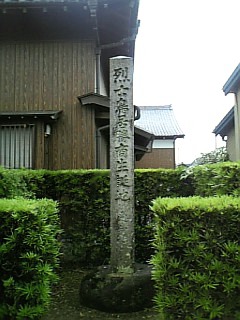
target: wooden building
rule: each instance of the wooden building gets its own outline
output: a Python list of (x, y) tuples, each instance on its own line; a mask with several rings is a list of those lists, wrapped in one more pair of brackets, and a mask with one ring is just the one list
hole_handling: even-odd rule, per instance
[[(0, 0), (0, 165), (10, 168), (26, 168), (67, 169), (108, 167), (107, 152), (108, 148), (107, 133), (109, 106), (108, 102), (109, 86), (109, 58), (117, 55), (134, 56), (134, 48), (138, 25), (138, 0)], [(136, 130), (136, 154), (140, 158), (145, 151), (152, 136), (143, 130)]]
[(154, 135), (154, 139), (152, 145), (151, 152), (147, 152), (141, 157), (140, 161), (136, 162), (136, 168), (164, 168), (171, 169), (175, 168), (176, 164), (175, 158), (175, 143), (176, 139), (185, 137), (176, 119), (171, 105), (166, 105), (164, 106), (139, 106), (141, 115), (140, 119), (135, 121), (135, 126), (140, 128), (145, 131), (150, 132)]

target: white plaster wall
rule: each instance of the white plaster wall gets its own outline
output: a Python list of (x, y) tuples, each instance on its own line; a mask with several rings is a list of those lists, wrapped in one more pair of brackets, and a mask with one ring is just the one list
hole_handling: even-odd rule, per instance
[[(106, 96), (107, 94), (106, 86), (105, 85), (103, 76), (102, 67), (101, 69), (99, 79), (99, 91), (101, 92), (98, 92), (102, 95)], [(96, 68), (95, 70), (95, 91), (96, 93), (97, 83), (97, 77)]]
[(151, 146), (155, 149), (170, 149), (174, 148), (174, 140), (168, 140), (170, 139), (164, 140), (157, 139), (153, 141), (153, 146)]
[(240, 159), (240, 88), (239, 88), (237, 93), (235, 97), (236, 97), (236, 103), (234, 111), (234, 116), (235, 134), (235, 139), (236, 157), (236, 161), (239, 161)]
[(228, 133), (227, 138), (226, 146), (229, 157), (229, 160), (234, 161), (236, 161), (236, 151), (235, 144), (236, 146), (235, 139), (235, 131), (233, 127)]

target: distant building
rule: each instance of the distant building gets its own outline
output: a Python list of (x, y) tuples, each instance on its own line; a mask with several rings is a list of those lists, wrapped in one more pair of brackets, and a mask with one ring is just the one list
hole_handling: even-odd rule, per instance
[(230, 110), (219, 123), (212, 132), (216, 135), (220, 135), (222, 139), (226, 142), (226, 146), (227, 152), (229, 156), (229, 160), (234, 161), (235, 161), (236, 157), (235, 137), (234, 115), (234, 108), (233, 106)]
[(151, 133), (155, 136), (152, 145), (152, 152), (146, 153), (143, 156), (140, 161), (136, 162), (136, 168), (175, 168), (175, 143), (176, 139), (180, 138), (184, 138), (184, 134), (181, 129), (176, 119), (171, 105), (164, 106), (139, 106), (141, 115), (140, 119), (135, 121), (135, 127)]
[(213, 132), (216, 136), (219, 135), (226, 141), (226, 145), (227, 151), (229, 155), (229, 159), (232, 161), (240, 161), (240, 63), (233, 72), (223, 87), (223, 90), (225, 94), (233, 93), (235, 97), (235, 104), (215, 128)]

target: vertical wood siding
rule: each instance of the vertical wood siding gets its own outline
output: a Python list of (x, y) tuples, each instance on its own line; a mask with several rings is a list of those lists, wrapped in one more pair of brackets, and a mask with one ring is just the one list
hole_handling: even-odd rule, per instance
[[(61, 117), (52, 127), (52, 135), (48, 138), (49, 154), (49, 169), (93, 168), (95, 165), (94, 111), (89, 108), (81, 106), (77, 100), (77, 96), (94, 91), (94, 43), (89, 41), (83, 41), (81, 42), (31, 42), (33, 43), (22, 42), (10, 43), (0, 42), (0, 112), (19, 111), (63, 110)], [(42, 126), (38, 126), (37, 135), (37, 141), (41, 142), (37, 152), (38, 158), (36, 162), (36, 167), (44, 167), (44, 151), (42, 147), (44, 131)]]
[(160, 168), (172, 169), (175, 168), (175, 149), (165, 149), (161, 148), (163, 149), (152, 149), (152, 153), (146, 153), (142, 158), (140, 161), (136, 161), (135, 164), (136, 168), (151, 168), (155, 169)]

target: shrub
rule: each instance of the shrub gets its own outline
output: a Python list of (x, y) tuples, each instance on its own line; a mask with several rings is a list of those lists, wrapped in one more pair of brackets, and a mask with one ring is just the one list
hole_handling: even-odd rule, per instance
[(239, 319), (240, 305), (239, 297), (240, 291), (240, 239), (239, 235), (240, 215), (240, 202), (239, 198), (228, 196), (204, 198), (197, 197), (169, 199), (171, 198), (158, 199), (154, 201), (153, 208), (156, 215), (156, 236), (155, 243), (156, 253), (152, 260), (154, 267), (153, 277), (156, 282), (157, 293), (156, 302), (160, 312), (163, 312), (167, 320), (176, 319), (190, 320), (217, 319)]
[(195, 195), (202, 196), (229, 195), (240, 196), (240, 162), (224, 162), (222, 163), (214, 164), (197, 166), (189, 169), (188, 174), (192, 175), (192, 179), (195, 191)]
[(225, 162), (229, 160), (229, 155), (228, 155), (226, 147), (220, 147), (208, 153), (202, 153), (200, 157), (194, 160), (193, 165), (200, 165), (214, 163)]
[(26, 184), (22, 176), (22, 172), (18, 170), (8, 170), (1, 167), (0, 168), (0, 198), (12, 198), (16, 197), (21, 196), (28, 198), (32, 196), (32, 194), (28, 189)]
[(50, 302), (50, 296), (51, 286), (57, 279), (56, 270), (59, 264), (59, 244), (57, 237), (60, 232), (56, 203), (52, 200), (0, 199), (0, 319), (38, 319)]
[[(2, 170), (0, 172), (0, 198), (2, 191), (2, 197), (25, 196), (33, 198), (48, 198), (58, 201), (61, 225), (65, 232), (61, 236), (63, 244), (63, 253), (62, 261), (74, 262), (87, 265), (108, 263), (110, 252), (110, 195), (109, 170), (61, 170), (57, 171), (39, 170)], [(225, 194), (240, 195), (240, 163), (229, 162), (216, 164), (198, 166), (186, 169), (182, 168), (172, 169), (135, 169), (135, 254), (137, 262), (145, 262), (149, 260), (154, 251), (152, 245), (154, 230), (153, 212), (149, 207), (152, 201), (158, 197), (186, 197), (196, 195), (204, 196)]]
[[(83, 264), (101, 264), (108, 263), (110, 254), (110, 197), (109, 170), (63, 170), (61, 171), (45, 172), (44, 179), (50, 187), (46, 188), (47, 192), (46, 196), (50, 196), (54, 199), (59, 201), (59, 207), (61, 215), (62, 226), (64, 230), (63, 239), (63, 243), (64, 257), (66, 261), (73, 261)], [(136, 248), (135, 252), (137, 262), (144, 262), (148, 261), (153, 253), (152, 243), (154, 231), (153, 214), (149, 207), (151, 201), (160, 195), (165, 196), (189, 195), (192, 191), (190, 179), (180, 180), (181, 170), (174, 170), (161, 169), (157, 170), (135, 170), (135, 237)]]
[(45, 176), (45, 181), (54, 187), (48, 189), (48, 193), (54, 198), (59, 201), (59, 208), (61, 215), (61, 223), (64, 230), (62, 237), (63, 244), (64, 262), (75, 262), (82, 265), (100, 265), (108, 262), (110, 251), (110, 207), (109, 174), (109, 170), (65, 170), (61, 171), (49, 172)]

